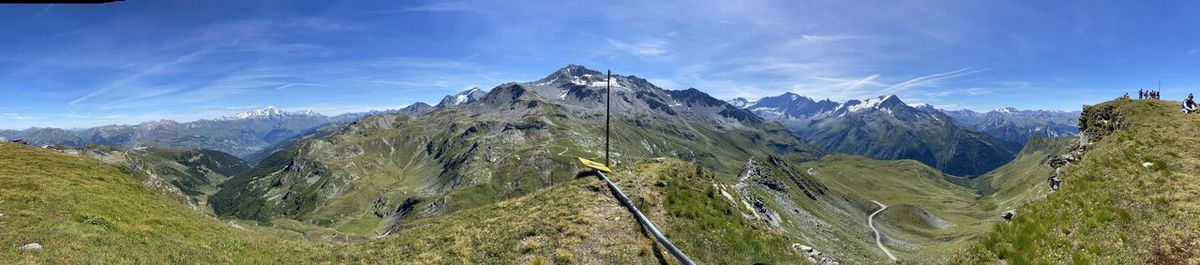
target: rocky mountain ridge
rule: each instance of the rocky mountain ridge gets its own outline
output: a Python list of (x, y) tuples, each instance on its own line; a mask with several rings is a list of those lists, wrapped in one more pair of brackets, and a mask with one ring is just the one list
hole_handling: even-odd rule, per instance
[(826, 100), (818, 101), (792, 93), (786, 93), (778, 96), (763, 98), (744, 108), (765, 119), (780, 122), (791, 131), (828, 151), (862, 155), (878, 159), (914, 159), (954, 175), (967, 176), (977, 176), (1006, 163), (1013, 158), (1020, 145), (1003, 141), (962, 127), (954, 122), (952, 118), (941, 112), (930, 112), (910, 106), (894, 95), (882, 96), (861, 100), (851, 100), (841, 103)]

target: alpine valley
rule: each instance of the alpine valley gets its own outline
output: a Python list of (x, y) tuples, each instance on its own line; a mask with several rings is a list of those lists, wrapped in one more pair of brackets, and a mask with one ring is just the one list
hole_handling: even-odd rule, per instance
[[(1003, 239), (1001, 212), (1044, 201), (1051, 194), (1045, 179), (1058, 173), (1051, 165), (1080, 146), (1073, 119), (1084, 125), (1094, 121), (1069, 112), (999, 110), (986, 113), (940, 110), (927, 105), (912, 107), (893, 95), (845, 102), (817, 101), (791, 93), (754, 100), (719, 100), (698, 89), (668, 90), (634, 75), (607, 75), (580, 65), (568, 65), (536, 81), (504, 83), (488, 90), (475, 88), (446, 97), (435, 106), (417, 102), (404, 109), (328, 116), (308, 111), (290, 112), (270, 107), (220, 118), (182, 123), (163, 121), (72, 130), (41, 128), (3, 132), (3, 137), (32, 144), (0, 143), (0, 211), (1, 241), (14, 245), (0, 252), (4, 263), (551, 263), (675, 264), (672, 258), (578, 159), (611, 160), (611, 178), (680, 250), (700, 264), (799, 263), (941, 263), (991, 259)], [(610, 156), (605, 155), (605, 107), (607, 87), (611, 86)], [(34, 241), (42, 248), (38, 253), (17, 249)]]

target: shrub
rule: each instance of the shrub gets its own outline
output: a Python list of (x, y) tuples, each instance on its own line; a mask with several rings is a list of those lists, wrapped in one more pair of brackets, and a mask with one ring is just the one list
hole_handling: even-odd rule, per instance
[(85, 224), (94, 225), (102, 227), (106, 229), (114, 229), (114, 223), (108, 219), (102, 216), (94, 214), (83, 214), (81, 218), (81, 223)]

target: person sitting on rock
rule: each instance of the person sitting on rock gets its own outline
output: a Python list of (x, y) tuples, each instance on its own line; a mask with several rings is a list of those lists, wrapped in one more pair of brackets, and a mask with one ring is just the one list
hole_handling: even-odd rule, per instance
[(1193, 99), (1193, 95), (1189, 94), (1188, 96), (1182, 104), (1181, 111), (1181, 112), (1188, 113), (1193, 113), (1197, 111), (1197, 106)]

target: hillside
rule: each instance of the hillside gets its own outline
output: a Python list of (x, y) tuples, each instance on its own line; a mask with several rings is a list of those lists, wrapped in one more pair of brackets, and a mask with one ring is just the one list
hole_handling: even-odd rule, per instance
[(1009, 210), (1045, 196), (1049, 193), (1047, 178), (1053, 173), (1053, 169), (1050, 165), (1050, 160), (1055, 156), (1066, 153), (1069, 146), (1077, 138), (1030, 138), (1026, 145), (1013, 161), (977, 178), (971, 179), (969, 185), (997, 203), (1000, 210)]
[[(502, 201), (496, 204), (405, 224), (405, 228), (392, 235), (360, 245), (348, 245), (333, 251), (337, 260), (369, 263), (390, 262), (398, 259), (428, 263), (486, 263), (500, 261), (525, 264), (570, 264), (598, 262), (616, 264), (678, 264), (653, 239), (613, 197), (607, 187), (592, 175), (581, 175), (578, 179), (570, 180), (516, 199)], [(688, 163), (672, 159), (644, 161), (620, 168), (610, 176), (677, 246), (699, 264), (774, 264), (801, 263), (803, 258), (793, 251), (786, 237), (767, 228), (765, 224), (742, 219), (747, 210), (722, 200), (713, 187), (714, 174)]]
[(1196, 195), (1199, 191), (1200, 161), (1190, 151), (1200, 149), (1200, 142), (1195, 133), (1200, 129), (1200, 116), (1179, 114), (1179, 102), (1119, 99), (1084, 108), (1080, 125), (1088, 140), (1083, 157), (1063, 168), (1063, 189), (1018, 210), (1014, 223), (998, 225), (959, 260), (968, 263), (1068, 263), (1087, 264), (1100, 262), (1119, 264), (1151, 263), (1156, 264), (1189, 264), (1200, 260), (1200, 254), (1195, 246), (1200, 243), (1200, 210)]
[(948, 182), (943, 173), (913, 160), (879, 161), (857, 156), (831, 155), (819, 160), (793, 165), (770, 158), (757, 163), (760, 168), (742, 183), (751, 183), (733, 194), (743, 194), (747, 200), (764, 202), (763, 219), (774, 219), (773, 226), (798, 238), (801, 243), (815, 247), (839, 261), (851, 264), (879, 263), (888, 259), (877, 246), (867, 222), (867, 217), (879, 208), (872, 200), (888, 205), (888, 209), (876, 217), (875, 224), (883, 233), (883, 245), (889, 248), (899, 259), (924, 263), (940, 263), (974, 237), (984, 232), (995, 220), (986, 200), (978, 200), (975, 191)]
[[(619, 205), (601, 182), (592, 176), (583, 174), (527, 195), (482, 207), (411, 223), (395, 234), (377, 239), (332, 235), (314, 236), (212, 218), (195, 211), (141, 185), (119, 168), (88, 158), (0, 142), (0, 182), (8, 184), (0, 187), (0, 225), (11, 229), (0, 230), (0, 263), (164, 263), (179, 264), (248, 263), (285, 264), (308, 263), (436, 263), (445, 264), (510, 262), (533, 263), (587, 263), (592, 262), (641, 263), (674, 262), (633, 220), (631, 214)], [(785, 236), (765, 228), (764, 224), (742, 219), (745, 210), (715, 198), (713, 173), (685, 162), (670, 159), (640, 162), (621, 167), (611, 176), (641, 208), (678, 246), (700, 264), (791, 263), (798, 259)], [(41, 250), (18, 250), (27, 243), (39, 243)]]
[[(192, 210), (157, 192), (149, 190), (119, 167), (104, 164), (93, 159), (6, 143), (0, 143), (0, 201), (0, 239), (0, 263), (48, 263), (71, 264), (100, 263), (162, 264), (205, 263), (275, 263), (298, 262), (296, 254), (309, 247), (302, 244), (281, 240), (268, 232), (238, 229), (222, 221)], [(34, 251), (17, 249), (29, 243), (38, 243), (44, 248)]]

